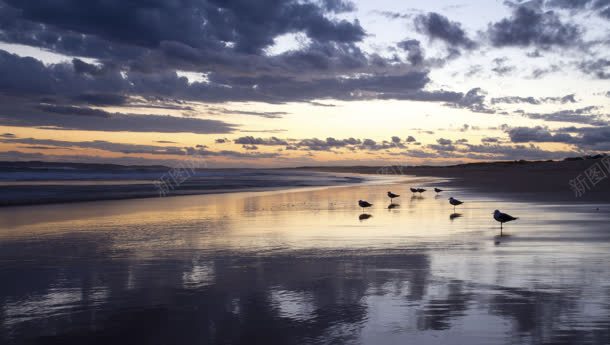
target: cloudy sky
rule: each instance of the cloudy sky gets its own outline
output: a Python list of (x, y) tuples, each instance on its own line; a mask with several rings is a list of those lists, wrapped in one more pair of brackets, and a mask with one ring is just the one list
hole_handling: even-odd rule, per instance
[(327, 0), (43, 0), (0, 0), (0, 160), (34, 160), (139, 164), (174, 164), (194, 154), (203, 156), (211, 167), (252, 167), (313, 165), (430, 164), (519, 159), (556, 159), (580, 154), (610, 151), (610, 0), (547, 0), (529, 1), (457, 0), (453, 1)]

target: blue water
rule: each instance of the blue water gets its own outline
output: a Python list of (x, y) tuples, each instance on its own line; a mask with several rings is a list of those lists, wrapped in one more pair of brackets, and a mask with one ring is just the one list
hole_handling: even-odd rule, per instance
[[(309, 171), (287, 170), (230, 169), (210, 170), (205, 169), (189, 170), (185, 168), (162, 168), (153, 170), (145, 169), (140, 170), (124, 169), (116, 170), (61, 168), (55, 167), (51, 169), (23, 169), (11, 171), (0, 171), (0, 188), (3, 193), (0, 206), (103, 200), (200, 194), (212, 192), (243, 190), (254, 190), (299, 187), (328, 186), (363, 182), (366, 178), (345, 174), (335, 174)], [(164, 182), (163, 190), (158, 186)], [(179, 178), (171, 179), (177, 174)]]

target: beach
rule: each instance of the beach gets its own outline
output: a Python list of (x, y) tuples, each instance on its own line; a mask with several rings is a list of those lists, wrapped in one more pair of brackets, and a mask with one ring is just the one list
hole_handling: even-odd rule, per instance
[[(366, 181), (358, 184), (277, 189), (266, 191), (53, 204), (0, 208), (0, 342), (4, 344), (106, 344), (110, 343), (189, 344), (330, 344), (605, 344), (610, 337), (610, 233), (607, 225), (610, 214), (610, 205), (600, 202), (544, 202), (518, 200), (434, 177), (390, 177), (386, 180)], [(505, 225), (503, 237), (491, 214), (496, 208), (520, 218)], [(465, 202), (454, 211), (446, 200), (451, 195)], [(414, 185), (428, 189), (420, 195), (413, 195), (407, 188)], [(356, 203), (362, 198), (374, 205), (363, 211)], [(387, 190), (401, 195), (391, 207)], [(446, 191), (436, 196), (431, 187), (443, 185)]]
[(383, 179), (388, 177), (346, 173), (341, 173), (271, 169), (200, 169), (193, 163), (175, 167), (155, 166), (131, 166), (69, 163), (21, 162), (0, 162), (0, 187), (2, 191), (0, 206), (10, 206), (61, 203), (74, 203), (88, 201), (115, 200), (141, 198), (151, 198), (245, 191), (261, 191), (278, 189), (343, 185), (360, 183), (366, 180)]
[[(465, 187), (489, 195), (523, 201), (551, 202), (610, 203), (610, 161), (606, 158), (601, 157), (594, 159), (580, 159), (557, 161), (525, 161), (491, 162), (464, 164), (449, 166), (367, 166), (331, 167), (312, 167), (307, 169), (318, 171), (352, 173), (357, 173), (371, 175), (402, 175), (444, 178), (442, 185), (453, 187)], [(569, 183), (576, 180), (583, 191), (577, 194)], [(586, 174), (594, 171), (600, 174), (593, 181), (588, 178)], [(307, 168), (298, 168), (302, 170)]]

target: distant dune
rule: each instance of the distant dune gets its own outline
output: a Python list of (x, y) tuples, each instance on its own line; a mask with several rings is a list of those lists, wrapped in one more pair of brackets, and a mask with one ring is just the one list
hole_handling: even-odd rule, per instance
[[(501, 193), (505, 196), (522, 199), (551, 202), (555, 201), (594, 202), (610, 202), (610, 172), (603, 162), (604, 156), (599, 155), (594, 157), (576, 158), (571, 158), (561, 161), (520, 161), (476, 163), (439, 167), (426, 166), (406, 167), (399, 166), (371, 167), (358, 166), (354, 167), (317, 167), (308, 169), (323, 171), (361, 173), (366, 174), (398, 174), (449, 178), (454, 179), (446, 185), (458, 185), (493, 194)], [(568, 182), (580, 175), (587, 185), (583, 195), (577, 198)], [(587, 178), (585, 172), (593, 167), (600, 167), (606, 177), (601, 176), (595, 185)]]

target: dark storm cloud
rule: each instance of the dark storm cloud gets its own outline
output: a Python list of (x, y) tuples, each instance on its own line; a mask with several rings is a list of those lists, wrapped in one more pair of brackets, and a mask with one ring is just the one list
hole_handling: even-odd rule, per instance
[(605, 18), (610, 19), (610, 1), (606, 0), (551, 0), (546, 2), (546, 6), (553, 7), (575, 11), (585, 10), (594, 12), (601, 16)]
[(573, 127), (563, 128), (553, 132), (546, 128), (538, 126), (533, 128), (527, 127), (518, 127), (506, 130), (512, 142), (518, 143), (529, 142), (556, 142), (573, 145), (582, 150), (591, 150), (606, 151), (610, 150), (610, 126), (600, 127), (583, 127), (579, 128)]
[(553, 142), (572, 143), (574, 138), (568, 134), (553, 134), (546, 128), (539, 126), (535, 127), (517, 127), (509, 129), (507, 132), (512, 142), (516, 143), (533, 142)]
[(555, 13), (551, 11), (546, 11), (542, 9), (541, 2), (535, 1), (532, 1), (520, 4), (511, 4), (512, 8), (512, 16), (501, 20), (490, 25), (487, 33), (493, 45), (498, 47), (509, 46), (535, 46), (543, 49), (547, 49), (553, 46), (567, 47), (576, 46), (580, 43), (582, 33), (580, 28), (572, 24), (562, 22), (559, 16)]
[(397, 42), (397, 46), (406, 52), (407, 52), (407, 58), (410, 63), (414, 65), (418, 65), (422, 63), (424, 59), (423, 50), (419, 41), (417, 40), (411, 39), (409, 40), (405, 40), (398, 43)]
[[(11, 105), (1, 104), (0, 111), (16, 110), (11, 121), (36, 126), (51, 126), (93, 129), (90, 124), (76, 125), (74, 114), (106, 118), (99, 130), (117, 130), (126, 126), (112, 124), (129, 119), (123, 115), (110, 116), (87, 106), (156, 107), (163, 109), (190, 111), (194, 109), (184, 105), (151, 101), (155, 99), (170, 99), (198, 102), (258, 101), (276, 104), (290, 102), (311, 102), (322, 99), (350, 100), (387, 99), (439, 102), (478, 111), (491, 111), (473, 99), (472, 89), (469, 93), (424, 89), (430, 82), (420, 42), (413, 40), (403, 41), (398, 45), (408, 53), (406, 61), (363, 52), (357, 45), (366, 35), (358, 22), (337, 19), (331, 14), (354, 10), (351, 2), (332, 0), (307, 1), (287, 0), (269, 0), (253, 2), (239, 2), (186, 0), (166, 1), (87, 1), (66, 0), (32, 1), (0, 0), (0, 40), (31, 45), (67, 54), (98, 58), (100, 63), (93, 64), (76, 58), (70, 63), (48, 65), (31, 58), (23, 58), (0, 50), (0, 94), (14, 97)], [(418, 17), (419, 27), (434, 39), (440, 39), (457, 48), (473, 48), (475, 43), (466, 36), (460, 25), (434, 13)], [(264, 53), (278, 35), (297, 32), (305, 34), (311, 41), (307, 46), (272, 56)], [(175, 69), (204, 72), (204, 81), (190, 81), (176, 73)], [(286, 114), (279, 112), (229, 111), (236, 114), (277, 118)], [(225, 134), (230, 126), (218, 121), (206, 123), (212, 127), (224, 125), (225, 129), (209, 129)], [(57, 114), (71, 115), (68, 126), (59, 125)], [(56, 116), (46, 120), (43, 115)]]
[(347, 149), (353, 151), (357, 150), (368, 151), (375, 151), (395, 149), (400, 148), (404, 148), (405, 146), (401, 139), (397, 136), (390, 137), (390, 140), (385, 140), (378, 142), (370, 138), (360, 139), (355, 138), (337, 139), (333, 137), (329, 137), (325, 139), (314, 138), (296, 139), (281, 139), (276, 137), (264, 138), (248, 136), (235, 139), (233, 143), (244, 145), (271, 146), (285, 146), (287, 150), (323, 151), (334, 152), (333, 149)]
[(561, 8), (566, 9), (582, 9), (590, 6), (594, 3), (601, 3), (605, 0), (550, 0), (546, 2), (548, 6)]
[(258, 150), (258, 146), (254, 145), (242, 145), (242, 148), (245, 150)]
[(592, 75), (600, 79), (610, 79), (610, 60), (605, 58), (598, 58), (600, 59), (589, 60), (581, 62), (578, 67), (584, 73)]
[(86, 93), (75, 96), (73, 99), (76, 102), (80, 102), (91, 105), (96, 106), (117, 106), (126, 105), (129, 99), (127, 96), (118, 94), (108, 93)]
[[(432, 144), (426, 145), (426, 148), (436, 151), (437, 153), (441, 153), (445, 154), (448, 152), (452, 152), (457, 150), (457, 146), (454, 145), (454, 141), (449, 139), (441, 138), (440, 138), (436, 140), (437, 144)], [(459, 142), (455, 142), (455, 144), (459, 144), (464, 142), (457, 143)]]
[(439, 138), (438, 140), (437, 138), (437, 143), (440, 145), (445, 146), (450, 145), (454, 142), (452, 140), (443, 138)]
[(483, 143), (497, 143), (501, 140), (499, 138), (495, 137), (485, 137), (481, 139), (482, 144)]
[(515, 70), (516, 68), (515, 66), (511, 66), (506, 64), (508, 60), (507, 58), (497, 58), (493, 60), (494, 67), (490, 70), (496, 74), (500, 76), (504, 76)]
[(498, 104), (502, 103), (511, 104), (527, 103), (528, 104), (537, 105), (547, 103), (559, 103), (563, 104), (570, 103), (576, 103), (575, 94), (571, 94), (560, 97), (536, 97), (528, 96), (530, 97), (511, 96), (492, 98), (491, 101), (492, 104)]
[[(51, 92), (59, 83), (61, 91), (74, 84), (73, 90), (92, 89), (97, 92), (116, 93), (176, 95), (199, 100), (223, 101), (235, 99), (275, 102), (276, 95), (254, 90), (254, 86), (277, 77), (290, 81), (290, 77), (307, 75), (322, 80), (311, 87), (323, 86), (343, 74), (382, 71), (386, 74), (397, 74), (402, 63), (382, 58), (375, 54), (364, 54), (355, 44), (366, 35), (359, 23), (329, 18), (328, 14), (351, 10), (354, 6), (349, 2), (332, 0), (316, 1), (276, 0), (231, 2), (187, 0), (166, 1), (100, 1), (52, 0), (41, 3), (37, 1), (0, 1), (0, 40), (15, 43), (22, 43), (68, 54), (98, 58), (103, 65), (94, 65), (75, 58), (71, 67), (64, 64), (51, 67), (52, 71), (43, 71), (45, 67), (35, 61), (18, 61), (22, 66), (21, 84), (8, 77), (4, 84), (20, 84), (20, 88), (12, 88), (13, 92)], [(266, 56), (263, 49), (273, 44), (278, 35), (303, 31), (311, 40), (311, 44), (302, 49), (289, 51), (276, 56)], [(191, 86), (186, 79), (171, 73), (173, 69), (207, 71), (222, 79), (232, 80), (234, 84), (199, 83)], [(81, 42), (66, 46), (64, 42), (73, 36), (96, 43), (83, 51)], [(15, 61), (7, 61), (6, 56), (1, 56), (0, 64), (15, 71)], [(128, 78), (122, 78), (121, 71), (130, 73)], [(65, 73), (60, 79), (49, 75)], [(41, 81), (31, 77), (42, 74)], [(125, 47), (129, 48), (129, 54), (124, 54)], [(330, 83), (329, 87), (342, 85)]]
[(341, 1), (304, 2), (291, 0), (237, 1), (230, 2), (217, 0), (135, 1), (109, 0), (104, 1), (50, 0), (42, 2), (31, 0), (4, 0), (10, 7), (4, 7), (5, 16), (13, 19), (12, 24), (19, 24), (22, 36), (37, 37), (42, 47), (44, 43), (62, 41), (62, 34), (75, 32), (110, 42), (153, 49), (159, 46), (161, 42), (176, 42), (195, 48), (225, 48), (224, 42), (233, 42), (235, 51), (257, 53), (267, 46), (273, 44), (273, 37), (289, 32), (303, 31), (313, 39), (321, 41), (354, 42), (364, 38), (364, 31), (357, 22), (327, 19), (325, 11), (339, 12), (351, 9), (349, 3)]
[(229, 133), (235, 130), (234, 126), (221, 121), (204, 119), (178, 117), (166, 115), (150, 115), (111, 113), (101, 110), (68, 106), (56, 106), (46, 105), (30, 107), (19, 104), (3, 104), (0, 108), (0, 125), (12, 126), (35, 127), (51, 129), (76, 130), (103, 131), (150, 132), (173, 133), (187, 132), (200, 134)]
[(354, 11), (356, 9), (356, 5), (351, 1), (337, 0), (321, 0), (320, 3), (321, 3), (323, 8), (328, 11), (337, 13), (348, 12)]
[[(137, 154), (166, 155), (175, 156), (196, 155), (216, 157), (249, 158), (271, 158), (279, 156), (275, 153), (246, 153), (228, 150), (216, 151), (209, 151), (205, 146), (199, 145), (195, 147), (160, 146), (117, 143), (100, 140), (90, 141), (66, 141), (46, 139), (24, 138), (12, 138), (8, 139), (0, 139), (0, 143), (8, 143), (26, 145), (35, 145), (43, 147), (46, 149), (66, 149), (81, 148), (96, 149), (111, 152), (126, 154)], [(255, 145), (247, 145), (246, 150), (256, 150)]]
[(325, 139), (312, 138), (308, 139), (302, 139), (295, 142), (292, 145), (298, 148), (307, 150), (318, 151), (329, 151), (333, 149), (340, 148), (353, 148), (357, 145), (362, 145), (362, 140), (353, 138), (341, 139), (336, 139), (332, 137), (329, 137)]
[(520, 110), (516, 112), (519, 113), (526, 117), (533, 119), (537, 119), (556, 122), (566, 122), (586, 124), (597, 126), (603, 126), (608, 124), (608, 117), (605, 118), (595, 113), (599, 108), (595, 106), (589, 106), (581, 108), (562, 110), (550, 113), (535, 113), (527, 112)]
[(452, 47), (470, 49), (474, 49), (477, 45), (474, 41), (469, 38), (459, 22), (450, 21), (447, 17), (431, 11), (430, 13), (417, 15), (414, 20), (416, 28), (419, 32), (426, 35), (433, 40), (437, 39), (442, 41)]
[(267, 139), (261, 138), (256, 138), (252, 136), (244, 136), (234, 140), (234, 143), (238, 144), (247, 145), (256, 145), (277, 146), (281, 146), (288, 145), (287, 141), (276, 137), (272, 137)]
[(495, 113), (494, 109), (489, 108), (485, 102), (486, 96), (486, 92), (480, 88), (473, 88), (456, 100), (447, 104), (448, 106), (456, 108), (465, 108), (471, 110), (472, 112), (487, 113)]
[[(153, 74), (134, 72), (122, 73), (114, 68), (104, 68), (103, 73), (93, 73), (94, 68), (76, 68), (73, 62), (46, 66), (37, 60), (0, 51), (0, 71), (4, 77), (0, 79), (0, 92), (12, 98), (9, 102), (0, 102), (0, 110), (7, 116), (9, 109), (13, 114), (11, 122), (34, 126), (57, 126), (66, 128), (95, 130), (90, 122), (77, 126), (75, 117), (46, 117), (32, 113), (34, 108), (47, 114), (94, 115), (107, 118), (100, 130), (131, 130), (121, 125), (112, 125), (116, 122), (130, 120), (124, 116), (110, 116), (102, 111), (81, 106), (82, 104), (99, 105), (119, 105), (123, 102), (130, 102), (129, 95), (134, 95), (148, 99), (177, 99), (213, 102), (242, 101), (246, 100), (279, 103), (291, 101), (309, 101), (315, 99), (342, 99), (346, 100), (375, 98), (449, 102), (459, 102), (464, 95), (460, 93), (441, 91), (424, 91), (420, 90), (430, 81), (426, 72), (414, 71), (396, 75), (368, 75), (352, 78), (330, 78), (310, 80), (297, 80), (291, 77), (232, 77), (224, 75), (209, 74), (210, 82), (197, 82), (189, 83), (187, 79), (169, 71)], [(212, 132), (225, 133), (229, 127), (225, 124), (222, 130), (218, 127), (223, 122), (207, 120)], [(242, 114), (270, 117), (280, 117), (283, 113), (268, 113), (248, 112)], [(61, 125), (59, 119), (67, 119), (71, 124)], [(160, 119), (152, 117), (137, 117), (141, 120)], [(29, 118), (18, 119), (24, 113), (29, 113)], [(170, 119), (176, 122), (188, 120)]]
[(559, 132), (566, 133), (574, 133), (580, 136), (575, 141), (579, 144), (591, 149), (598, 149), (606, 151), (610, 151), (610, 126), (605, 126), (603, 127), (585, 127), (577, 128), (573, 127), (560, 129)]
[[(110, 94), (137, 95), (145, 97), (160, 97), (209, 102), (246, 101), (258, 101), (276, 103), (295, 101), (305, 102), (316, 99), (340, 99), (345, 100), (374, 98), (388, 94), (384, 98), (440, 101), (459, 94), (442, 91), (424, 91), (420, 90), (429, 82), (427, 71), (407, 71), (394, 75), (364, 75), (352, 78), (341, 78), (332, 76), (310, 80), (299, 80), (293, 77), (283, 76), (234, 76), (210, 73), (208, 82), (189, 82), (187, 78), (178, 76), (174, 71), (163, 71), (153, 74), (135, 72), (123, 73), (118, 69), (107, 68), (104, 72), (94, 77), (76, 70), (73, 63), (65, 63), (46, 66), (37, 60), (0, 51), (0, 74), (4, 75), (0, 80), (0, 92), (8, 94), (39, 96), (49, 95), (76, 98), (85, 93), (92, 94)], [(101, 102), (101, 96), (94, 100), (89, 96), (89, 101)]]
[(83, 107), (68, 106), (44, 105), (37, 106), (37, 109), (47, 113), (66, 115), (81, 116), (101, 117), (106, 118), (110, 118), (111, 114), (103, 110), (91, 108)]
[(214, 114), (227, 114), (248, 115), (257, 116), (265, 118), (281, 118), (289, 113), (285, 112), (264, 112), (252, 111), (234, 110), (223, 108), (210, 108), (207, 113)]
[(184, 155), (186, 151), (181, 147), (169, 146), (161, 147), (163, 146), (142, 145), (117, 143), (100, 140), (90, 141), (81, 141), (77, 142), (46, 139), (24, 138), (16, 138), (12, 139), (0, 139), (0, 142), (5, 143), (39, 145), (44, 145), (48, 147), (59, 148), (89, 148), (121, 153), (135, 153), (158, 154)]
[(65, 63), (46, 66), (41, 61), (28, 57), (22, 57), (0, 50), (0, 88), (0, 93), (23, 96), (28, 95), (36, 96), (49, 95), (70, 95), (76, 97), (90, 91), (109, 94), (124, 91), (129, 88), (129, 83), (122, 78), (119, 71), (106, 71), (101, 75), (96, 75), (94, 79), (89, 75), (78, 70), (73, 63)]
[(373, 13), (382, 16), (388, 19), (405, 19), (410, 18), (414, 15), (410, 14), (402, 13), (391, 11), (383, 11), (375, 10), (371, 12)]

